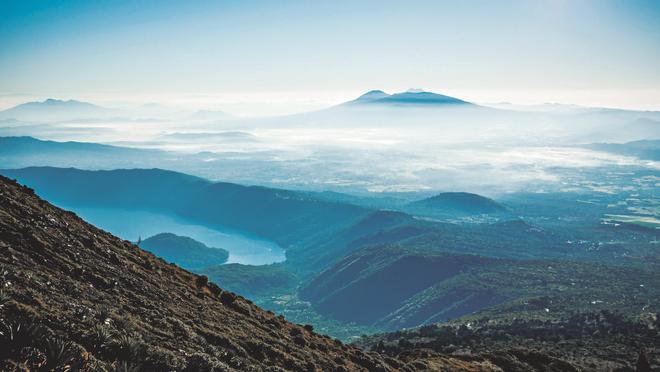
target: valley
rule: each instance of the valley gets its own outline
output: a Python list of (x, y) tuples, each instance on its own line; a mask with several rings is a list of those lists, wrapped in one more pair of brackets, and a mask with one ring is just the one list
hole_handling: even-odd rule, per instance
[[(133, 241), (163, 232), (174, 232), (229, 251), (229, 265), (191, 268), (209, 279), (299, 323), (311, 323), (320, 331), (351, 342), (361, 335), (484, 316), (506, 322), (515, 319), (562, 319), (576, 312), (618, 311), (634, 319), (657, 310), (660, 257), (657, 250), (656, 228), (603, 224), (601, 219), (628, 209), (631, 204), (643, 209), (653, 192), (642, 187), (627, 192), (637, 196), (631, 200), (627, 193), (612, 194), (582, 191), (557, 193), (510, 194), (498, 201), (477, 196), (442, 194), (422, 209), (415, 204), (389, 204), (400, 211), (376, 209), (367, 206), (387, 202), (339, 194), (320, 194), (217, 183), (177, 173), (159, 170), (86, 171), (43, 167), (1, 171), (34, 188), (37, 193), (78, 207), (69, 207), (84, 218)], [(87, 192), (109, 183), (115, 185), (99, 198)], [(643, 176), (633, 172), (629, 177), (638, 179)], [(403, 211), (423, 213), (419, 217)], [(237, 233), (222, 234), (224, 228)], [(617, 288), (609, 285), (617, 277)], [(238, 263), (236, 257), (251, 260)]]
[[(167, 198), (187, 190), (233, 191), (229, 200), (216, 195), (210, 209), (186, 216), (209, 226), (215, 221), (226, 221), (218, 207), (244, 211), (274, 203), (279, 207), (261, 213), (277, 213), (277, 219), (260, 220), (233, 218), (231, 228), (280, 242), (286, 249), (287, 260), (269, 265), (244, 265), (235, 263), (204, 267), (191, 267), (188, 260), (195, 256), (192, 250), (179, 262), (218, 285), (246, 296), (256, 304), (284, 315), (288, 321), (310, 325), (315, 330), (406, 361), (407, 352), (423, 347), (451, 357), (465, 355), (464, 345), (476, 348), (469, 360), (488, 360), (503, 368), (509, 363), (522, 366), (544, 357), (571, 368), (578, 366), (605, 366), (605, 355), (587, 356), (584, 350), (567, 357), (567, 349), (580, 332), (590, 332), (592, 324), (575, 325), (605, 313), (607, 336), (592, 338), (586, 350), (617, 347), (619, 358), (611, 366), (629, 365), (638, 351), (625, 345), (642, 343), (651, 361), (659, 354), (653, 342), (658, 333), (643, 331), (645, 323), (657, 319), (659, 291), (658, 256), (654, 241), (655, 229), (637, 229), (599, 224), (599, 215), (609, 207), (595, 202), (583, 206), (592, 210), (581, 219), (568, 218), (569, 224), (536, 213), (528, 217), (547, 224), (537, 226), (511, 217), (492, 223), (430, 221), (400, 212), (369, 209), (289, 191), (210, 183), (190, 176), (157, 170), (96, 172), (51, 168), (29, 168), (1, 171), (35, 188), (35, 192), (70, 202), (87, 202), (91, 218), (107, 217), (109, 223), (125, 215), (109, 213), (105, 203), (143, 207), (159, 201), (161, 213), (168, 208), (184, 215), (197, 199)], [(574, 330), (562, 337), (568, 342), (553, 348), (537, 345), (533, 351), (519, 351), (522, 345), (531, 345), (523, 329), (534, 329), (535, 338), (550, 339), (543, 334), (557, 335), (556, 322), (569, 322)], [(588, 234), (594, 239), (618, 241), (607, 248), (579, 241), (577, 245), (564, 239), (569, 234)], [(546, 197), (520, 195), (517, 204), (508, 199), (506, 207), (515, 212), (533, 200), (537, 213)], [(100, 199), (85, 193), (85, 189), (121, 177)], [(562, 216), (570, 217), (572, 211), (586, 195), (568, 197)], [(200, 245), (180, 237), (173, 249), (179, 252)], [(496, 334), (507, 334), (508, 343), (496, 342)], [(148, 222), (151, 215), (139, 212), (133, 215)], [(475, 213), (471, 202), (460, 215)], [(556, 212), (563, 210), (556, 197), (552, 197)], [(560, 353), (562, 357), (554, 360), (551, 353)], [(468, 340), (480, 337), (479, 345)], [(93, 208), (99, 208), (101, 213), (95, 217)], [(247, 192), (250, 198), (236, 197)], [(127, 183), (143, 187), (124, 187)], [(281, 231), (277, 226), (291, 226)]]

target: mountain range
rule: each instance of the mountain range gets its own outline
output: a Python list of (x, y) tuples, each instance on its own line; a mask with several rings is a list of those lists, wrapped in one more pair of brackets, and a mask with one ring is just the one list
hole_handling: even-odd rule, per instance
[[(67, 100), (49, 98), (45, 100), (23, 103), (0, 112), (0, 119), (12, 119), (24, 121), (48, 122), (70, 120), (91, 119), (128, 118), (160, 118), (168, 115), (181, 118), (181, 114), (170, 108), (156, 104), (148, 104), (132, 109), (113, 109), (100, 106), (90, 103), (71, 99)], [(388, 94), (377, 90), (373, 90), (348, 103), (365, 103), (407, 105), (444, 105), (459, 104), (472, 105), (472, 104), (456, 98), (430, 92), (418, 91), (411, 91), (392, 94)], [(186, 113), (184, 117), (190, 120), (206, 122), (230, 119), (235, 117), (225, 112), (217, 110), (198, 110), (193, 112)]]
[[(23, 136), (44, 134), (46, 129), (63, 136), (74, 128), (51, 126), (58, 122), (106, 123), (112, 127), (118, 126), (126, 129), (135, 121), (144, 121), (154, 124), (152, 128), (177, 132), (182, 130), (203, 133), (219, 129), (235, 131), (258, 128), (271, 129), (296, 128), (365, 128), (421, 130), (441, 131), (430, 135), (439, 135), (446, 141), (456, 141), (460, 143), (479, 141), (519, 141), (524, 138), (543, 139), (544, 143), (624, 142), (638, 140), (656, 140), (660, 135), (660, 113), (651, 111), (619, 110), (596, 108), (580, 110), (539, 110), (523, 111), (500, 106), (492, 107), (475, 104), (462, 99), (432, 92), (413, 90), (391, 94), (378, 90), (372, 90), (353, 100), (320, 110), (281, 116), (253, 118), (234, 117), (218, 110), (189, 111), (151, 105), (135, 108), (111, 109), (80, 101), (48, 99), (42, 102), (29, 102), (0, 112), (0, 118), (7, 121), (6, 134)], [(89, 127), (86, 131), (99, 131), (107, 128)], [(33, 127), (39, 124), (50, 124), (49, 128)], [(123, 141), (134, 141), (133, 136), (128, 136)]]
[(634, 141), (621, 144), (619, 143), (596, 143), (583, 146), (595, 150), (637, 157), (643, 159), (656, 161), (660, 161), (660, 140), (641, 140), (639, 141)]
[(87, 102), (70, 99), (64, 100), (49, 98), (41, 101), (28, 102), (0, 111), (0, 120), (7, 120), (12, 119), (21, 122), (31, 122), (46, 123), (80, 121), (103, 121), (112, 120), (116, 121), (147, 120), (188, 120), (202, 123), (219, 121), (235, 118), (231, 115), (220, 110), (202, 110), (192, 111), (179, 109), (152, 103), (130, 108), (110, 108)]
[(44, 140), (39, 140), (35, 138), (26, 136), (20, 137), (0, 137), (0, 156), (6, 157), (15, 156), (33, 156), (56, 157), (61, 155), (78, 156), (92, 156), (97, 157), (107, 155), (115, 157), (146, 154), (150, 150), (137, 149), (85, 142), (78, 142), (74, 141), (60, 142)]
[(35, 121), (39, 122), (48, 121), (75, 120), (75, 119), (110, 118), (118, 115), (117, 111), (85, 102), (73, 100), (62, 100), (50, 98), (40, 102), (30, 102), (18, 105), (0, 112), (0, 118), (5, 119), (15, 119), (23, 121)]

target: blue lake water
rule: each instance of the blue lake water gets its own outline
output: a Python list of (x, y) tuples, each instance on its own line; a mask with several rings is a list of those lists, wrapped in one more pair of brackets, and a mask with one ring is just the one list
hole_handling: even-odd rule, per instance
[(203, 243), (210, 247), (225, 248), (229, 253), (228, 263), (237, 263), (255, 265), (269, 264), (286, 260), (283, 248), (272, 242), (228, 230), (213, 229), (186, 221), (175, 216), (148, 211), (141, 211), (111, 208), (60, 206), (61, 208), (72, 211), (88, 222), (121, 238), (135, 242), (140, 237), (144, 239), (159, 233), (167, 232), (190, 237)]

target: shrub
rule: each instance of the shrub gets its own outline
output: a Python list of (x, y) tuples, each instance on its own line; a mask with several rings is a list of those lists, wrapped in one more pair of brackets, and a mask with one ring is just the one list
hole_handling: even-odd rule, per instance
[(78, 351), (71, 342), (62, 340), (55, 338), (48, 338), (45, 343), (44, 348), (44, 352), (46, 356), (46, 363), (43, 368), (46, 370), (61, 369), (66, 370), (70, 368), (70, 366), (79, 355)]
[(204, 275), (201, 275), (196, 277), (195, 283), (198, 288), (202, 288), (208, 285), (208, 277)]
[(0, 291), (0, 307), (10, 300), (11, 298), (11, 296), (5, 292), (1, 290)]
[(112, 311), (110, 307), (106, 305), (100, 305), (97, 309), (97, 319), (103, 322), (107, 319), (109, 318), (112, 313)]
[(102, 350), (107, 347), (112, 338), (112, 334), (108, 328), (104, 326), (100, 325), (95, 325), (89, 332), (85, 334), (84, 339), (86, 345), (88, 349), (94, 352), (98, 352)]
[(224, 291), (226, 292), (222, 292), (220, 296), (220, 300), (223, 304), (228, 305), (233, 304), (235, 301), (237, 297), (234, 293), (228, 292)]
[(298, 336), (294, 336), (293, 339), (294, 343), (295, 343), (300, 346), (303, 347), (307, 345), (307, 342), (302, 335), (296, 335)]
[(211, 282), (210, 281), (207, 285), (208, 289), (209, 287), (210, 292), (216, 296), (220, 296), (223, 291), (220, 287), (215, 284)]
[(124, 334), (118, 339), (117, 350), (117, 359), (127, 361), (136, 361), (142, 359), (146, 348), (146, 345), (138, 335), (134, 334)]
[(43, 339), (46, 333), (44, 328), (37, 324), (17, 323), (10, 323), (3, 321), (0, 327), (0, 355), (4, 354), (6, 356), (24, 347), (33, 345), (38, 341)]
[(144, 350), (143, 355), (140, 361), (142, 365), (142, 369), (148, 371), (179, 371), (184, 369), (186, 365), (185, 359), (177, 355), (170, 351), (154, 346), (149, 346)]
[(112, 319), (112, 323), (117, 330), (119, 331), (128, 332), (132, 331), (133, 326), (129, 316), (125, 316), (115, 315), (115, 316), (110, 319)]
[(36, 370), (45, 365), (46, 363), (46, 355), (40, 350), (34, 347), (23, 347), (20, 351), (19, 356), (20, 354), (19, 360), (23, 362), (29, 370)]

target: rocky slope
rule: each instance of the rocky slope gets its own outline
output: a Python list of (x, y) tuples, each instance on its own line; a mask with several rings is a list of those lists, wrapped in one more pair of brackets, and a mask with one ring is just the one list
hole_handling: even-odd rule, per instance
[(63, 370), (67, 368), (87, 370), (274, 370), (369, 370), (374, 371), (441, 369), (494, 370), (498, 369), (486, 360), (468, 362), (434, 353), (406, 352), (397, 358), (383, 357), (317, 334), (309, 327), (298, 326), (259, 308), (247, 300), (208, 282), (206, 277), (195, 275), (160, 259), (132, 244), (115, 237), (86, 223), (75, 215), (55, 207), (36, 196), (32, 190), (0, 177), (0, 363), (0, 370)]

